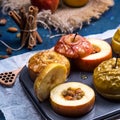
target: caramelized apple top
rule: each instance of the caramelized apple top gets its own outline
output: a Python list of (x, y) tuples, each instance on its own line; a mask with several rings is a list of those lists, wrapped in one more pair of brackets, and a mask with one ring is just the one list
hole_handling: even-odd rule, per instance
[(68, 74), (69, 74), (70, 68), (70, 64), (68, 59), (64, 56), (60, 54), (55, 52), (56, 51), (45, 50), (47, 51), (42, 51), (37, 53), (30, 58), (28, 62), (28, 68), (35, 72), (40, 73), (48, 64), (53, 63), (60, 63), (66, 66), (67, 70), (68, 70)]

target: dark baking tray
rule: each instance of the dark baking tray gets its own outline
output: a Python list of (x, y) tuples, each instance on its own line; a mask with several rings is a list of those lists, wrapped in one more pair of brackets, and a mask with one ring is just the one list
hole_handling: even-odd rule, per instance
[[(60, 114), (56, 114), (52, 109), (49, 100), (47, 100), (41, 103), (36, 97), (34, 93), (33, 86), (33, 82), (30, 78), (29, 76), (27, 67), (25, 66), (20, 73), (19, 80), (20, 78), (20, 82), (26, 93), (32, 102), (43, 117), (44, 119), (51, 120), (101, 120), (105, 119), (109, 120), (113, 119), (120, 114), (120, 102), (111, 101), (106, 99), (101, 96), (95, 91), (96, 95), (96, 99), (94, 107), (90, 112), (85, 115), (84, 115), (80, 117), (75, 118), (71, 118), (59, 115)], [(88, 72), (75, 71), (71, 71), (71, 73), (69, 77), (68, 78), (67, 82), (72, 81), (81, 82), (86, 84), (93, 88), (95, 90), (93, 85), (92, 82), (92, 73)], [(87, 79), (83, 79), (82, 77), (83, 75), (87, 76)], [(111, 39), (109, 39), (105, 40), (109, 43), (110, 43)]]

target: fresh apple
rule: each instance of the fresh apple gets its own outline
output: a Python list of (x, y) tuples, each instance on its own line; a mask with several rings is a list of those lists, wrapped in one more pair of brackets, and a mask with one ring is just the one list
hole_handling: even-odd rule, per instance
[(94, 53), (91, 54), (87, 56), (82, 58), (78, 58), (75, 60), (74, 61), (74, 62), (78, 68), (84, 71), (92, 72), (94, 69), (96, 67), (103, 61), (110, 59), (112, 56), (112, 50), (110, 45), (105, 41), (97, 39), (88, 39), (89, 43), (90, 41), (93, 46), (95, 50)]
[(54, 48), (55, 51), (69, 58), (74, 58), (83, 57), (87, 56), (91, 54), (93, 50), (93, 47), (91, 43), (83, 37), (78, 34), (67, 34), (69, 35), (65, 35), (60, 38), (56, 44)]
[(38, 7), (39, 9), (40, 10), (44, 10), (42, 9), (47, 10), (51, 10), (52, 13), (54, 13), (58, 7), (59, 3), (59, 0), (31, 0), (31, 4)]
[(86, 5), (89, 1), (90, 0), (63, 0), (64, 3), (69, 6), (74, 7), (78, 7)]
[[(92, 88), (82, 83), (78, 82), (66, 82), (68, 83), (64, 83), (57, 86), (51, 90), (50, 95), (50, 99), (51, 105), (54, 111), (59, 114), (62, 115), (71, 117), (75, 117), (83, 115), (89, 112), (90, 112), (90, 109), (91, 111), (94, 105), (95, 99), (95, 94)], [(63, 92), (69, 89), (70, 89), (70, 88), (74, 90), (76, 90), (81, 89), (84, 93), (84, 94), (80, 99), (76, 99), (70, 100), (65, 98)]]
[(115, 33), (112, 39), (112, 43), (111, 43), (113, 51), (117, 54), (120, 55), (120, 27)]

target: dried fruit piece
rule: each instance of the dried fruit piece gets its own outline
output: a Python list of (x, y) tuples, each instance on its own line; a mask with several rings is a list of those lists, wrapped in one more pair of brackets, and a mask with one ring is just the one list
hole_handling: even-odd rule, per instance
[(17, 33), (16, 37), (19, 38), (20, 38), (21, 34), (19, 33)]
[(9, 27), (7, 31), (10, 32), (17, 32), (19, 30), (15, 27)]
[(3, 19), (0, 19), (0, 25), (5, 25), (7, 21), (5, 18), (1, 18)]
[(6, 51), (8, 55), (11, 55), (12, 53), (12, 49), (11, 48), (7, 48)]

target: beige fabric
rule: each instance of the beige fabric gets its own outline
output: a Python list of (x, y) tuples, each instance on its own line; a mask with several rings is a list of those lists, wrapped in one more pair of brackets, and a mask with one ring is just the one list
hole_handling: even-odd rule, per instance
[[(55, 28), (57, 30), (63, 33), (68, 33), (72, 32), (77, 29), (79, 28), (81, 29), (84, 23), (90, 24), (91, 20), (91, 18), (99, 19), (101, 15), (111, 7), (114, 5), (114, 0), (89, 0), (88, 4), (83, 7), (77, 8), (70, 8), (66, 6), (61, 2), (60, 6), (59, 7), (55, 13), (53, 15), (49, 10), (41, 11), (38, 15), (38, 23), (40, 23), (45, 27), (49, 28), (49, 30), (51, 26)], [(25, 5), (30, 5), (30, 1), (28, 0), (19, 0), (19, 3), (18, 0), (4, 0), (3, 9), (4, 7), (3, 12), (5, 12), (6, 8), (5, 10), (6, 5), (8, 8), (8, 5), (11, 9), (18, 8), (23, 5), (21, 4), (22, 2), (24, 6)], [(7, 3), (5, 3), (5, 1), (10, 1)]]

